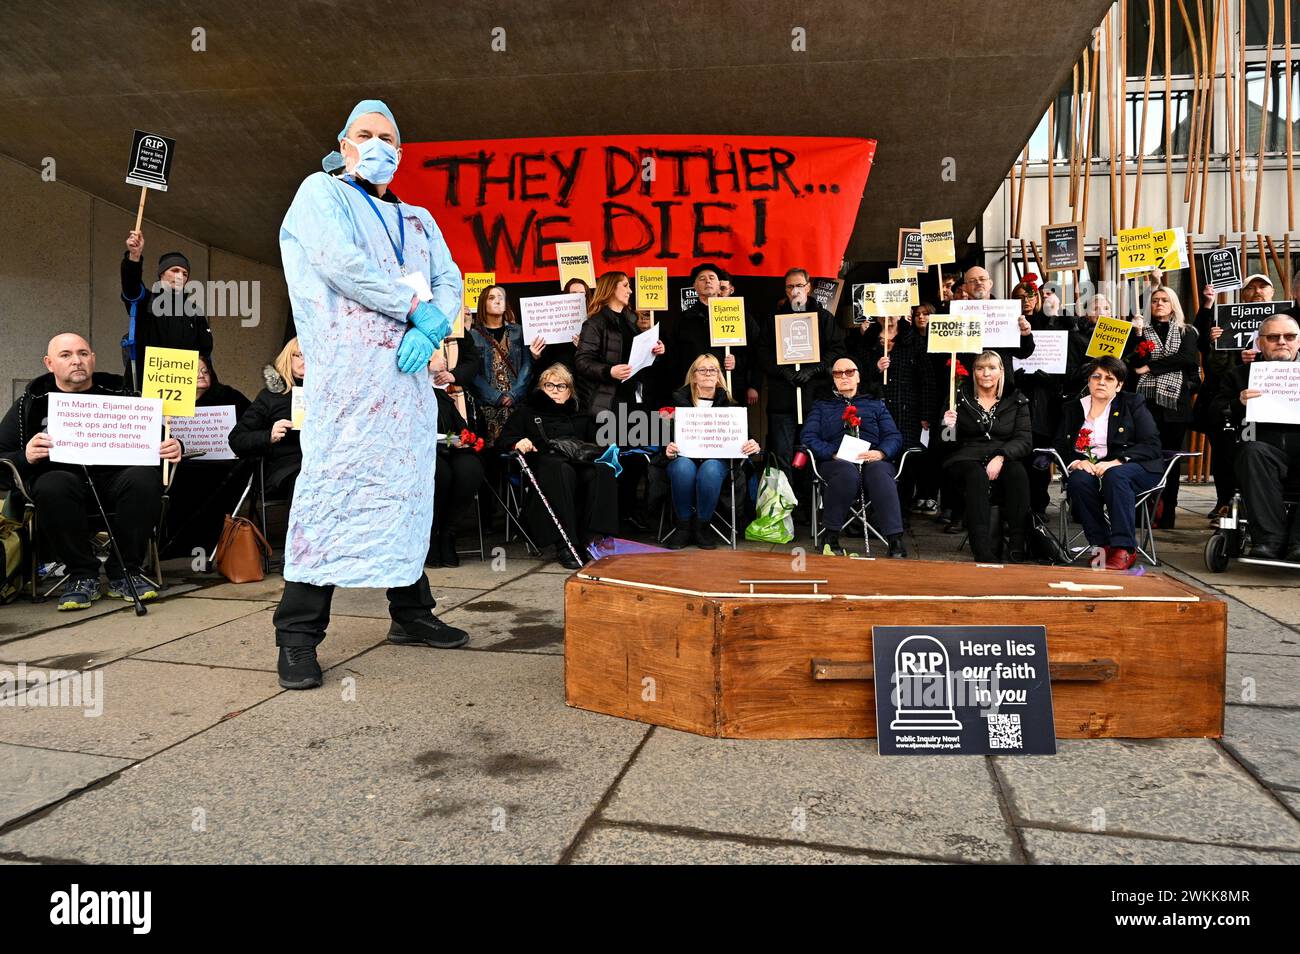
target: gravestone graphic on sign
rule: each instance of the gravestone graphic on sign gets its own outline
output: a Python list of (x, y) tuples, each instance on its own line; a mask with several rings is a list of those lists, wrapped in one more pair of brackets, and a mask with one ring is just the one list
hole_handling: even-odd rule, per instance
[(812, 327), (812, 318), (807, 315), (790, 316), (782, 322), (782, 341), (784, 348), (784, 356), (787, 361), (810, 362), (815, 360), (813, 341), (815, 333)]
[(946, 648), (935, 638), (925, 635), (916, 635), (903, 640), (895, 651), (895, 686), (892, 698), (896, 712), (890, 724), (890, 729), (961, 729), (962, 725), (957, 719), (953, 708), (949, 657)]
[(1205, 259), (1207, 282), (1215, 292), (1230, 291), (1242, 287), (1242, 279), (1240, 255), (1236, 247), (1225, 247), (1212, 250), (1206, 253)]
[(158, 135), (136, 130), (131, 151), (126, 183), (167, 192), (170, 169), (176, 141)]

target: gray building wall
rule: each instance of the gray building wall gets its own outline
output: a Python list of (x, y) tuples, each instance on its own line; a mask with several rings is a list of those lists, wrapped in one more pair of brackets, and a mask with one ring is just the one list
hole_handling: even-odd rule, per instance
[[(52, 335), (69, 330), (87, 337), (97, 357), (97, 370), (122, 373), (120, 341), (129, 320), (120, 298), (120, 263), (127, 234), (134, 225), (135, 212), (56, 181), (44, 182), (39, 171), (0, 155), (0, 207), (8, 211), (3, 227), (7, 234), (0, 262), (0, 393), (6, 408), (30, 379), (44, 372), (41, 360)], [(280, 266), (257, 262), (154, 225), (147, 214), (151, 204), (184, 202), (183, 190), (151, 194), (146, 205), (144, 272), (146, 283), (155, 277), (158, 255), (178, 249), (190, 258), (193, 281), (257, 281), (260, 298), (257, 325), (245, 328), (238, 317), (210, 317), (214, 338), (213, 362), (222, 381), (236, 387), (252, 398), (262, 386), (261, 368), (275, 356), (283, 341), (290, 308)], [(138, 189), (122, 184), (122, 198), (138, 197)]]

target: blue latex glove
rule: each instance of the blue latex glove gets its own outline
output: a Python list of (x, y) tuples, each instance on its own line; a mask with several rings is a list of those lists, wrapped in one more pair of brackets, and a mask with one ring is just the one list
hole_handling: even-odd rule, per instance
[(430, 302), (420, 302), (408, 318), (416, 328), (432, 342), (436, 348), (451, 331), (451, 322)]
[(397, 353), (397, 364), (401, 372), (411, 374), (425, 369), (435, 350), (435, 346), (428, 336), (417, 328), (410, 328), (405, 333)]

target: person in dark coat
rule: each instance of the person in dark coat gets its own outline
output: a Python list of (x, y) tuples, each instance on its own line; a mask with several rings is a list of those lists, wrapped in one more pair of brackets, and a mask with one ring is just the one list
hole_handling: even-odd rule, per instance
[[(579, 407), (602, 423), (610, 416), (620, 432), (627, 421), (628, 433), (618, 433), (614, 441), (623, 451), (634, 445), (633, 422), (637, 414), (647, 421), (651, 412), (647, 400), (653, 373), (665, 353), (664, 341), (657, 342), (652, 350), (657, 360), (650, 366), (634, 372), (629, 363), (633, 340), (639, 332), (638, 317), (631, 306), (632, 285), (626, 273), (614, 271), (600, 275), (591, 302), (591, 313), (580, 333), (576, 356)], [(629, 454), (622, 457), (623, 472), (618, 477), (620, 515), (632, 528), (643, 531), (647, 526), (639, 504), (638, 487), (647, 470), (648, 458), (641, 454)]]
[[(91, 479), (105, 508), (113, 514), (113, 531), (125, 567), (111, 554), (108, 563), (108, 597), (132, 600), (128, 574), (141, 601), (158, 597), (157, 586), (142, 576), (150, 538), (158, 522), (162, 497), (162, 481), (159, 466), (71, 465), (50, 460), (53, 442), (48, 432), (49, 396), (56, 393), (130, 397), (121, 376), (95, 372), (95, 356), (86, 340), (71, 332), (51, 338), (44, 361), (47, 372), (31, 381), (0, 423), (0, 459), (9, 465), (0, 469), (0, 485), (11, 486), (11, 466), (23, 483), (37, 510), (38, 551), (46, 559), (64, 563), (68, 574), (59, 597), (59, 610), (85, 609), (99, 598), (100, 564), (91, 545), (87, 514), (99, 512), (87, 480)], [(183, 454), (180, 441), (160, 436), (159, 454), (166, 461), (177, 463)]]
[(292, 412), (292, 389), (302, 386), (305, 375), (305, 364), (296, 337), (286, 344), (273, 364), (264, 369), (265, 387), (241, 416), (228, 440), (232, 450), (243, 460), (265, 459), (265, 490), (269, 498), (292, 500), (295, 483), (302, 466), (302, 454), (299, 430), (293, 427)]
[[(890, 557), (906, 556), (901, 511), (895, 480), (894, 461), (903, 449), (903, 440), (883, 401), (860, 393), (859, 369), (851, 358), (840, 358), (832, 365), (832, 377), (836, 387), (836, 397), (814, 403), (801, 434), (801, 441), (813, 455), (826, 482), (825, 505), (826, 546), (831, 554), (844, 555), (838, 536), (848, 519), (851, 506), (862, 487), (874, 511), (873, 522), (887, 539)], [(846, 433), (870, 443), (870, 449), (860, 454), (855, 463), (836, 457)]]
[[(581, 334), (575, 334), (572, 340), (547, 344), (538, 337), (529, 343), (535, 369), (544, 369), (558, 363), (565, 365), (572, 373), (576, 373), (576, 351)], [(583, 314), (587, 314), (592, 294), (592, 290), (583, 279), (574, 277), (565, 284), (563, 294), (582, 294), (584, 298)]]
[(541, 373), (537, 388), (523, 400), (505, 424), (496, 448), (501, 451), (521, 453), (577, 554), (577, 559), (564, 543), (544, 503), (535, 492), (526, 492), (525, 517), (534, 540), (540, 547), (553, 542), (557, 561), (567, 569), (580, 569), (589, 543), (618, 531), (618, 493), (614, 470), (602, 461), (579, 461), (560, 452), (553, 443), (565, 438), (593, 446), (598, 431), (594, 416), (580, 411), (573, 394), (573, 377), (563, 365), (554, 365)]
[[(1182, 308), (1174, 291), (1162, 286), (1150, 295), (1150, 323), (1143, 323), (1135, 350), (1128, 356), (1130, 379), (1136, 378), (1135, 390), (1143, 395), (1160, 434), (1164, 451), (1182, 451), (1188, 425), (1192, 418), (1192, 400), (1200, 382), (1197, 335), (1194, 327), (1184, 323)], [(1160, 529), (1174, 528), (1180, 481), (1180, 466), (1176, 464), (1161, 495), (1160, 515), (1155, 523)], [(1140, 331), (1135, 321), (1134, 332)]]
[(138, 393), (143, 382), (146, 347), (161, 347), (196, 351), (210, 362), (214, 344), (211, 328), (203, 312), (204, 303), (198, 295), (185, 296), (184, 290), (190, 274), (189, 258), (179, 252), (168, 252), (160, 257), (157, 272), (158, 283), (152, 288), (146, 286), (142, 278), (143, 235), (133, 230), (128, 236), (121, 266), (121, 296), (129, 318), (128, 329), (122, 340), (126, 390)]
[[(939, 427), (931, 426), (920, 439), (926, 449), (922, 454), (914, 456), (908, 466), (916, 465), (915, 478), (916, 503), (913, 511), (930, 516), (939, 514), (939, 499), (941, 463), (949, 448), (949, 443), (939, 440)], [(920, 305), (913, 307), (910, 322), (917, 339), (917, 348), (922, 353), (933, 383), (932, 396), (928, 403), (923, 401), (920, 409), (923, 415), (922, 420), (932, 424), (940, 420), (945, 409), (946, 391), (939, 386), (947, 376), (947, 355), (940, 352), (932, 353), (928, 351), (929, 319), (936, 311), (935, 304), (924, 300)]]
[(692, 268), (691, 279), (699, 298), (679, 314), (666, 317), (660, 333), (667, 350), (666, 358), (658, 372), (668, 391), (675, 390), (685, 378), (691, 363), (702, 353), (712, 353), (724, 370), (724, 385), (728, 384), (725, 372), (730, 371), (730, 391), (739, 399), (744, 394), (747, 407), (757, 403), (762, 379), (762, 370), (752, 354), (761, 335), (757, 323), (746, 314), (746, 346), (731, 346), (729, 358), (724, 347), (710, 347), (711, 338), (708, 301), (715, 297), (721, 297), (720, 281), (727, 273), (714, 263), (701, 263)]
[[(669, 441), (664, 450), (675, 519), (675, 533), (668, 539), (668, 549), (680, 550), (693, 541), (701, 549), (716, 549), (709, 525), (713, 518), (722, 489), (733, 468), (742, 462), (732, 459), (696, 459), (682, 456), (675, 441)], [(696, 358), (689, 373), (689, 382), (673, 394), (673, 408), (707, 407), (718, 408), (736, 407), (723, 386), (721, 368), (715, 356), (704, 354)], [(749, 458), (761, 453), (758, 443), (751, 438), (740, 448)]]
[[(212, 460), (200, 456), (187, 458), (183, 467), (177, 470), (168, 494), (169, 502), (160, 544), (162, 558), (191, 555), (196, 548), (202, 548), (210, 554), (220, 537), (225, 515), (230, 514), (247, 482), (248, 465), (238, 461)], [(234, 409), (236, 423), (251, 404), (249, 399), (237, 389), (218, 380), (207, 358), (199, 357), (195, 408), (230, 406)]]
[(943, 464), (952, 475), (952, 485), (963, 498), (972, 554), (977, 562), (989, 563), (998, 558), (994, 538), (1000, 536), (1000, 527), (991, 527), (991, 495), (995, 488), (1000, 492), (1003, 516), (1009, 528), (1010, 547), (1009, 562), (1018, 563), (1025, 560), (1025, 529), (1029, 506), (1028, 478), (1024, 464), (1032, 448), (1029, 400), (1024, 394), (1006, 385), (1007, 376), (999, 353), (989, 350), (975, 360), (970, 382), (963, 381), (957, 389), (957, 410), (944, 412), (944, 428), (955, 428), (956, 445)]
[[(974, 266), (965, 272), (963, 286), (965, 300), (986, 300), (994, 298), (992, 279), (983, 267)], [(1033, 354), (1035, 346), (1031, 326), (1027, 318), (1022, 315), (1019, 321), (1020, 333), (1020, 343), (1014, 347), (1000, 347), (989, 349), (997, 352), (1002, 358), (1004, 367), (1011, 368), (1013, 359), (1025, 359)], [(972, 353), (963, 353), (958, 356), (964, 366), (969, 370), (979, 355)]]
[(439, 433), (447, 436), (438, 445), (434, 479), (435, 485), (434, 509), (426, 566), (456, 567), (460, 565), (455, 536), (456, 519), (471, 506), (485, 479), (484, 449), (487, 445), (486, 438), (473, 433), (468, 419), (465, 392), (479, 373), (481, 357), (471, 336), (446, 341), (429, 362), (439, 408)]
[(1067, 495), (1083, 526), (1088, 543), (1102, 550), (1106, 569), (1128, 570), (1136, 561), (1136, 497), (1158, 485), (1164, 467), (1160, 435), (1142, 394), (1121, 390), (1129, 370), (1119, 358), (1105, 357), (1093, 361), (1088, 372), (1088, 393), (1079, 400), (1065, 403), (1055, 445), (1069, 472)]

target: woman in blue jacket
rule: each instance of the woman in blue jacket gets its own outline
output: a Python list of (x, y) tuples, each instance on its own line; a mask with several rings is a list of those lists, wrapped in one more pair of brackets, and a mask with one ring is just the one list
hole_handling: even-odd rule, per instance
[[(839, 534), (848, 518), (850, 508), (861, 486), (873, 507), (873, 522), (889, 542), (889, 557), (905, 556), (901, 510), (895, 482), (895, 469), (892, 461), (903, 449), (903, 440), (883, 401), (859, 394), (860, 378), (857, 364), (851, 358), (839, 358), (832, 367), (832, 379), (836, 394), (832, 399), (816, 401), (803, 427), (801, 441), (813, 455), (826, 482), (825, 525), (828, 529), (826, 545), (832, 554), (843, 555)], [(852, 435), (870, 443), (870, 449), (858, 455), (856, 464), (836, 457), (845, 435)]]
[(478, 403), (489, 443), (495, 443), (514, 407), (528, 392), (533, 375), (532, 353), (523, 340), (522, 328), (509, 304), (504, 286), (494, 285), (483, 290), (478, 301), (474, 322), (469, 331), (482, 357), (481, 368), (473, 383), (473, 391)]

